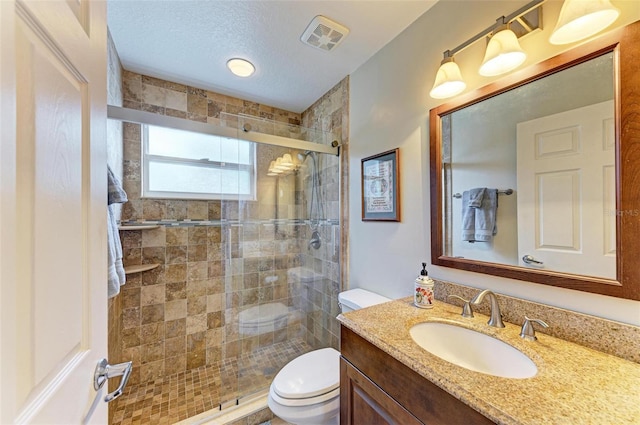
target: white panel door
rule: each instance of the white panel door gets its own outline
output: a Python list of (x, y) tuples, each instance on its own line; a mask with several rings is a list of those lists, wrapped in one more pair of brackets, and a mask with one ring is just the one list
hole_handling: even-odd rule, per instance
[[(518, 246), (521, 265), (571, 273), (609, 278), (616, 278), (615, 247), (615, 146), (614, 141), (613, 100), (597, 104), (521, 123), (517, 127)], [(528, 264), (521, 259), (527, 254), (543, 264)]]
[(106, 225), (106, 3), (81, 0), (44, 1), (38, 2), (4, 0), (0, 2), (1, 36), (1, 126), (0, 177), (2, 192), (0, 207), (0, 337), (0, 423), (66, 424), (108, 422), (103, 390), (96, 392), (93, 387), (93, 375), (97, 362), (107, 354)]

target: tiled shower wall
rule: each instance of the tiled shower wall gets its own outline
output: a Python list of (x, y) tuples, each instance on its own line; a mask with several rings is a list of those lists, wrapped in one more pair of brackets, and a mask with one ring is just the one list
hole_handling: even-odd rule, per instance
[[(337, 348), (337, 294), (339, 283), (339, 229), (337, 223), (323, 226), (324, 249), (314, 253), (307, 245), (307, 225), (268, 222), (275, 216), (277, 194), (278, 218), (293, 218), (301, 209), (294, 204), (305, 201), (299, 186), (311, 180), (302, 175), (276, 179), (265, 177), (269, 162), (288, 150), (266, 145), (258, 145), (258, 202), (161, 200), (140, 198), (140, 125), (124, 123), (124, 186), (130, 200), (123, 208), (122, 220), (230, 220), (234, 222), (204, 226), (164, 226), (153, 230), (121, 232), (126, 264), (157, 263), (161, 266), (149, 272), (130, 275), (122, 291), (122, 358), (135, 361), (131, 384), (149, 381), (162, 376), (237, 357), (241, 353), (297, 336), (307, 339), (316, 347), (331, 345)], [(297, 138), (301, 115), (125, 71), (123, 78), (124, 106), (203, 122), (232, 125), (236, 124), (224, 112), (249, 114), (284, 123), (273, 132)], [(281, 301), (286, 305), (301, 304), (303, 314), (288, 323), (286, 328), (256, 336), (245, 337), (238, 335), (238, 313), (247, 308), (270, 301)], [(335, 204), (326, 209), (338, 213), (338, 165), (327, 161), (321, 172), (326, 202)], [(324, 273), (328, 278), (311, 282), (291, 282), (287, 270), (301, 266)]]
[[(137, 374), (132, 375), (132, 383), (144, 382), (163, 376), (237, 357), (241, 353), (301, 335), (300, 322), (289, 321), (286, 328), (256, 336), (242, 337), (238, 329), (238, 312), (265, 302), (281, 302), (286, 305), (293, 305), (287, 283), (287, 270), (300, 265), (299, 245), (296, 236), (298, 226), (279, 226), (261, 218), (260, 214), (274, 209), (275, 186), (258, 182), (259, 202), (215, 201), (143, 200), (140, 212), (125, 207), (122, 220), (210, 220), (215, 222), (224, 217), (237, 217), (239, 221), (202, 226), (162, 226), (154, 230), (121, 231), (125, 265), (157, 263), (159, 267), (150, 271), (129, 276), (123, 291), (122, 343), (124, 356), (138, 364)], [(127, 169), (124, 182), (136, 182), (137, 174)], [(130, 135), (129, 128), (138, 126), (125, 124), (125, 134)], [(137, 140), (125, 139), (125, 144), (141, 143)]]

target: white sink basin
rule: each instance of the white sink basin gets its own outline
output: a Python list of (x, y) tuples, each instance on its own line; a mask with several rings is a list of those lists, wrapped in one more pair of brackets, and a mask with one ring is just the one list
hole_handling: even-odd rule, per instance
[(435, 322), (425, 322), (413, 326), (410, 330), (410, 334), (413, 340), (420, 346), (431, 353), (447, 361), (470, 370), (501, 377), (522, 379), (535, 376), (537, 372), (537, 366), (526, 355), (510, 345), (490, 336), (465, 328), (450, 324)]

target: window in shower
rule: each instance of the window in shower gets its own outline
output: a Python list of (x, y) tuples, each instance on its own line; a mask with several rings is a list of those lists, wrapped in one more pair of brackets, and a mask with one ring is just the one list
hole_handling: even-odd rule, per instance
[(150, 125), (142, 125), (143, 142), (142, 147), (142, 197), (151, 198), (196, 199), (214, 200), (233, 195), (236, 200), (256, 200), (256, 164), (255, 144), (244, 140)]

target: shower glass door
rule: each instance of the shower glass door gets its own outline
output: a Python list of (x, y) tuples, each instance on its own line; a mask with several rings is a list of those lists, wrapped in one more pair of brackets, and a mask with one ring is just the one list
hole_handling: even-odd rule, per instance
[[(339, 278), (338, 157), (292, 148), (256, 143), (256, 196), (254, 200), (238, 200), (237, 216), (225, 216), (229, 223), (227, 232), (228, 254), (226, 272), (225, 353), (230, 355), (224, 361), (237, 365), (237, 398), (240, 403), (267, 390), (278, 371), (291, 360), (311, 350), (331, 346), (338, 349), (337, 300)], [(299, 127), (245, 118), (237, 127), (241, 129), (247, 124), (261, 132), (313, 141), (327, 136), (319, 132), (314, 133)], [(333, 220), (328, 218), (329, 211), (336, 213)]]

